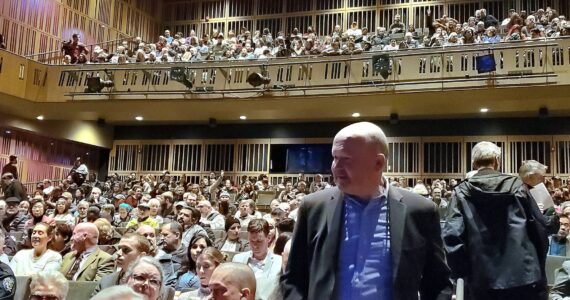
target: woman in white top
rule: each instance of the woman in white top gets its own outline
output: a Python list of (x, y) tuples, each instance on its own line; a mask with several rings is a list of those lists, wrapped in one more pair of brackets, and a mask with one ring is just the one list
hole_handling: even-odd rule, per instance
[(73, 215), (69, 212), (69, 208), (67, 204), (67, 202), (65, 198), (60, 198), (56, 203), (55, 211), (51, 217), (55, 220), (56, 224), (64, 224), (68, 225), (72, 227), (75, 225), (75, 219)]
[(44, 270), (48, 270), (59, 271), (62, 261), (62, 256), (57, 252), (48, 249), (47, 245), (51, 241), (53, 229), (47, 223), (40, 222), (35, 225), (32, 232), (31, 243), (34, 249), (27, 249), (18, 251), (10, 262), (10, 266), (16, 276), (23, 276), (32, 275)]

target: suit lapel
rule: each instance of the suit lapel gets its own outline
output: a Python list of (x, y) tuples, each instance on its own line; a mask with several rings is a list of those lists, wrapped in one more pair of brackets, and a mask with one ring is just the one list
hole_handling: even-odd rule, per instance
[(393, 281), (396, 281), (401, 256), (403, 235), (404, 233), (406, 214), (406, 205), (400, 201), (403, 197), (399, 191), (394, 187), (390, 187), (388, 194), (390, 217), (390, 240), (393, 269)]
[(81, 268), (79, 269), (77, 278), (79, 278), (84, 271), (86, 269), (96, 260), (99, 254), (99, 251), (101, 251), (98, 247), (96, 251), (95, 251), (90, 255), (89, 256)]

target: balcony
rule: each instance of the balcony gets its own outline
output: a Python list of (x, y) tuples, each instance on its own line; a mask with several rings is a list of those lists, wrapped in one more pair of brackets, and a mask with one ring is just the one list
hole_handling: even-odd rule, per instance
[[(468, 94), (472, 97), (499, 95), (510, 102), (500, 109), (504, 113), (521, 110), (515, 102), (520, 96), (509, 98), (507, 94), (535, 87), (551, 87), (554, 94), (563, 96), (560, 89), (570, 84), (570, 38), (561, 38), (510, 43), (484, 44), (434, 49), (418, 49), (389, 52), (370, 52), (355, 56), (311, 57), (247, 61), (214, 61), (189, 63), (125, 64), (46, 65), (0, 50), (0, 82), (9, 83), (0, 85), (0, 95), (14, 103), (22, 99), (35, 103), (84, 103), (75, 107), (93, 111), (82, 117), (96, 119), (99, 111), (111, 115), (126, 100), (144, 101), (155, 112), (158, 104), (174, 104), (184, 110), (222, 110), (221, 106), (229, 103), (242, 105), (245, 100), (255, 100), (245, 105), (247, 110), (255, 110), (262, 103), (281, 102), (267, 105), (279, 106), (287, 99), (286, 110), (290, 113), (280, 117), (273, 108), (258, 119), (290, 119), (299, 114), (304, 118), (314, 115), (319, 107), (336, 105), (341, 99), (350, 98), (363, 107), (375, 106), (374, 117), (385, 116), (392, 112), (413, 116), (413, 112), (434, 115), (433, 111), (427, 112), (418, 104), (434, 97), (444, 99), (452, 92), (455, 98)], [(561, 103), (551, 95), (535, 95), (534, 100), (543, 100), (553, 112), (570, 110), (570, 104)], [(477, 56), (492, 55), (496, 65), (496, 71), (480, 73), (477, 64)], [(102, 87), (100, 91), (87, 90), (88, 77), (112, 82), (112, 87)], [(263, 74), (269, 81), (257, 86), (250, 84), (247, 79), (253, 73)], [(381, 55), (385, 58), (385, 72), (380, 72), (373, 65)], [(197, 120), (207, 120), (211, 113), (196, 114)], [(326, 99), (311, 108), (310, 99)], [(302, 100), (305, 108), (296, 110), (299, 103), (292, 99)], [(536, 107), (528, 107), (525, 113), (536, 112)], [(221, 112), (219, 119), (234, 118)], [(354, 105), (344, 105), (339, 111), (350, 109)], [(441, 104), (453, 106), (452, 98)], [(335, 114), (326, 114), (322, 117), (332, 118)], [(307, 109), (316, 111), (302, 115)], [(119, 118), (108, 117), (112, 120), (123, 121)], [(65, 110), (70, 106), (60, 106)]]

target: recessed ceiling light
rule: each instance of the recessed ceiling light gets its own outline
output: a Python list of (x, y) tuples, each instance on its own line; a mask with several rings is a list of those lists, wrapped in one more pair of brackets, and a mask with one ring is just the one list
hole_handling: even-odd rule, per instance
[(42, 121), (40, 120), (44, 120), (44, 116), (42, 115), (40, 115), (36, 117), (36, 119)]
[(144, 120), (143, 116), (137, 116), (134, 118), (138, 121), (143, 121)]
[(487, 108), (481, 108), (480, 111), (482, 113), (486, 113), (490, 110)]
[(352, 117), (353, 117), (357, 118), (361, 116), (360, 113), (356, 112), (355, 111), (352, 115)]
[(246, 120), (247, 118), (247, 116), (243, 115), (241, 116), (240, 117), (241, 120)]
[(89, 155), (89, 152), (86, 152), (86, 155)]
[(6, 130), (5, 133), (7, 134), (11, 134), (11, 131), (10, 130)]

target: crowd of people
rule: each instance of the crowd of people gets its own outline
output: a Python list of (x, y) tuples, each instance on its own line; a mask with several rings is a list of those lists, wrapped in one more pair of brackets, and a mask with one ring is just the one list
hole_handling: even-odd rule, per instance
[[(131, 174), (122, 178), (115, 173), (100, 182), (93, 173), (88, 176), (74, 176), (79, 168), (82, 173), (87, 168), (79, 162), (70, 176), (57, 185), (47, 178), (30, 194), (9, 192), (12, 185), (17, 184), (17, 158), (12, 155), (10, 163), (3, 167), (4, 198), (0, 200), (1, 229), (0, 234), (0, 270), (19, 276), (32, 276), (31, 293), (39, 297), (47, 289), (61, 300), (65, 299), (69, 281), (99, 281), (92, 299), (141, 299), (168, 299), (176, 293), (178, 299), (207, 299), (211, 294), (216, 299), (234, 299), (220, 297), (231, 290), (247, 299), (286, 299), (280, 284), (280, 276), (286, 272), (292, 237), (299, 217), (300, 204), (316, 192), (336, 190), (335, 183), (326, 181), (319, 173), (309, 183), (303, 173), (272, 186), (266, 173), (252, 179), (242, 175), (236, 183), (222, 171), (216, 175), (213, 171), (198, 183), (188, 182), (186, 175), (176, 179), (166, 170), (160, 176)], [(551, 229), (549, 254), (566, 256), (570, 249), (566, 237), (570, 229), (570, 186), (563, 186), (559, 177), (544, 179), (546, 167), (535, 161), (527, 161), (521, 167), (520, 178), (531, 187), (541, 183), (550, 193), (554, 206), (541, 207)], [(458, 187), (461, 182), (457, 180), (434, 180), (429, 184), (420, 180), (409, 186), (406, 178), (387, 178), (387, 185), (416, 195), (436, 208), (440, 220), (457, 218)], [(262, 212), (256, 205), (258, 193), (272, 191), (276, 198)], [(456, 251), (448, 250), (449, 265), (455, 262)]]
[(458, 21), (445, 15), (435, 20), (431, 12), (427, 10), (425, 30), (417, 30), (413, 24), (404, 24), (399, 13), (395, 16), (389, 27), (378, 27), (372, 30), (366, 27), (360, 28), (357, 21), (352, 22), (348, 28), (344, 30), (337, 24), (329, 35), (319, 36), (310, 25), (304, 32), (295, 27), (291, 33), (279, 32), (274, 37), (269, 28), (252, 32), (244, 27), (237, 32), (230, 30), (226, 33), (216, 29), (199, 37), (194, 30), (186, 34), (179, 32), (172, 34), (169, 30), (165, 30), (156, 43), (145, 43), (138, 37), (130, 41), (126, 41), (111, 51), (104, 46), (95, 46), (91, 53), (85, 45), (79, 41), (79, 36), (74, 34), (72, 40), (63, 43), (64, 64), (87, 63), (136, 63), (187, 62), (214, 60), (244, 60), (323, 55), (355, 55), (367, 51), (391, 51), (405, 49), (456, 46), (466, 44), (493, 43), (550, 38), (570, 35), (570, 25), (564, 15), (559, 15), (556, 10), (549, 7), (532, 12), (509, 10), (507, 18), (501, 21), (487, 13), (486, 9), (479, 9), (467, 20)]

